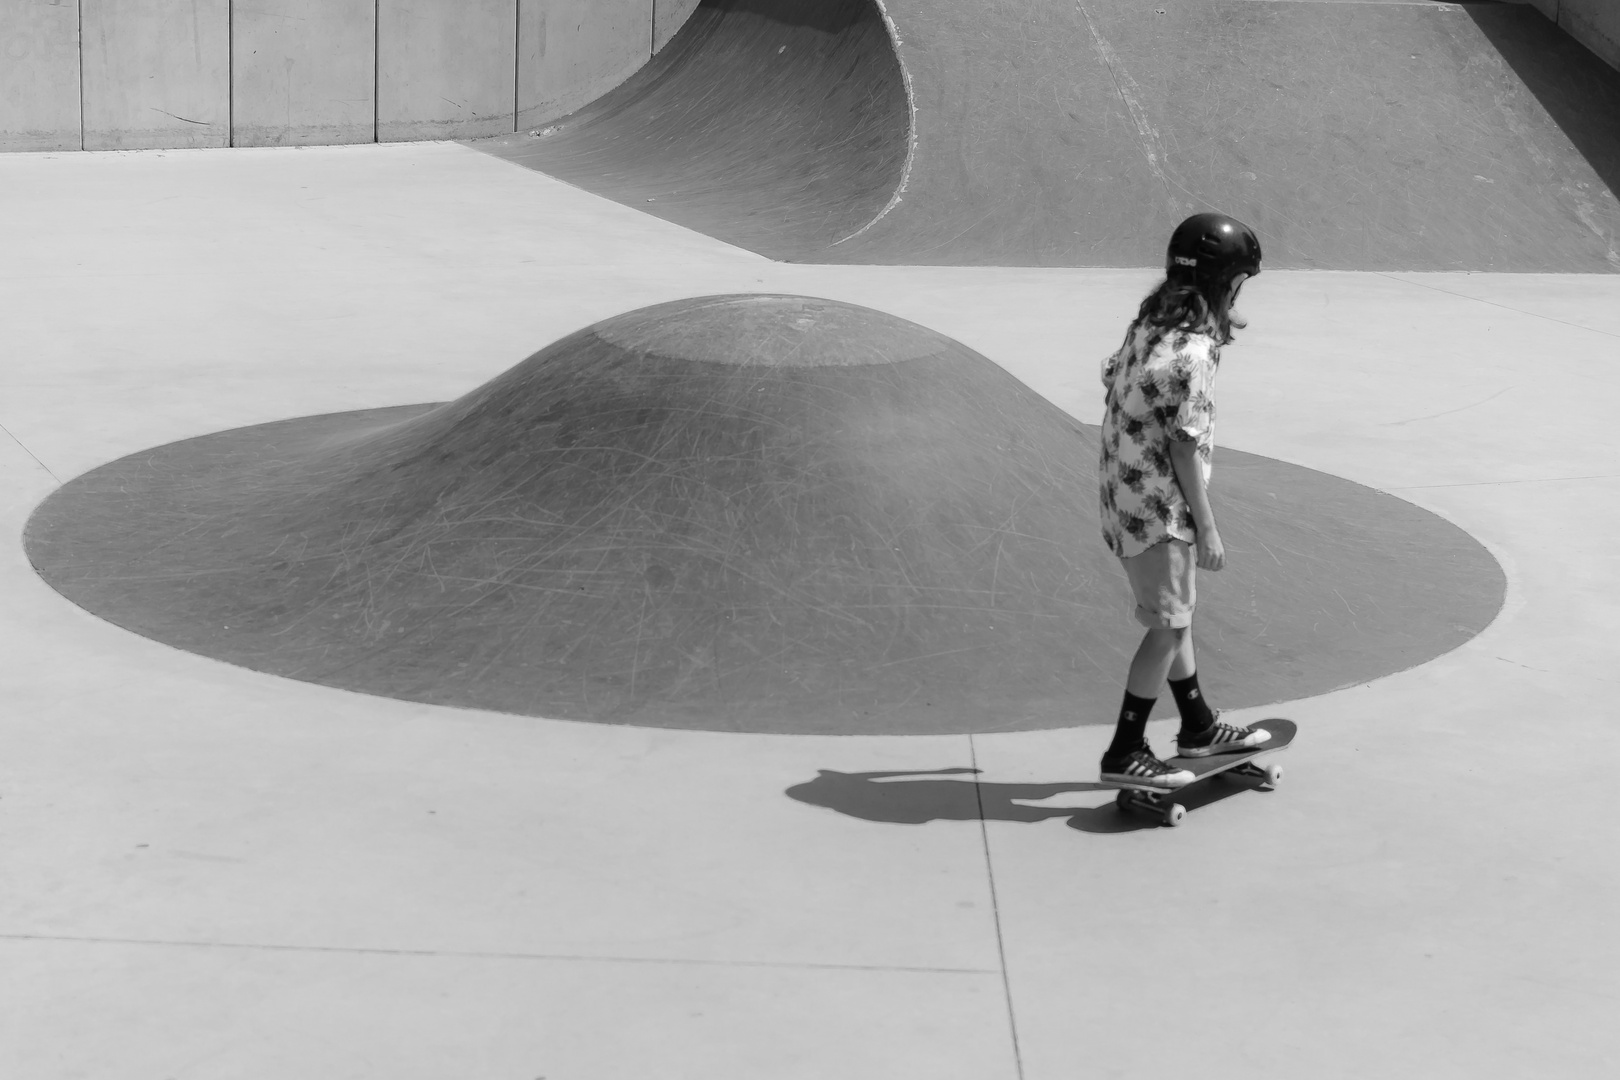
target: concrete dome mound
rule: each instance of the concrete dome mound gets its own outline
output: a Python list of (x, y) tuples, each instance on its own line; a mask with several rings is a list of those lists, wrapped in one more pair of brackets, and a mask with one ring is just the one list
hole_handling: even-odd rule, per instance
[[(28, 525), (27, 548), (39, 572), (73, 601), (143, 635), (259, 670), (373, 694), (548, 717), (715, 730), (844, 734), (973, 732), (1110, 722), (1135, 634), (1119, 570), (1098, 539), (1094, 477), (1096, 435), (976, 352), (927, 328), (850, 304), (792, 296), (725, 296), (676, 301), (613, 318), (560, 340), (451, 404), (298, 419), (196, 438), (123, 458), (71, 482), (45, 502)], [(1406, 502), (1292, 466), (1224, 451), (1220, 463), (1233, 568), (1209, 582), (1210, 618), (1200, 626), (1216, 701), (1231, 706), (1296, 697), (1416, 664), (1475, 634), (1501, 605), (1501, 571), (1466, 534)], [(1433, 560), (1368, 564), (1397, 535), (1401, 552), (1434, 550)], [(1332, 618), (1341, 604), (1361, 605), (1360, 619)]]

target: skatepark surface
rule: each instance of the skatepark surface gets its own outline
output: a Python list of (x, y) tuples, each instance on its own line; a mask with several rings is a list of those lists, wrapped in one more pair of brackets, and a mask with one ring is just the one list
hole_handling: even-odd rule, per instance
[[(867, 255), (786, 262), (460, 144), (0, 156), (0, 269), (11, 312), (0, 325), (0, 515), (4, 515), (0, 823), (8, 886), (0, 895), (0, 1075), (22, 1077), (695, 1078), (1140, 1078), (1191, 1066), (1212, 1077), (1612, 1077), (1620, 1063), (1612, 1015), (1620, 967), (1620, 839), (1602, 785), (1572, 782), (1614, 757), (1612, 626), (1620, 593), (1620, 450), (1587, 417), (1620, 392), (1620, 277), (1571, 195), (1611, 166), (1571, 129), (1581, 161), (1500, 150), (1497, 196), (1546, 215), (1495, 245), (1480, 225), (1426, 247), (1433, 266), (1392, 267), (1408, 207), (1357, 237), (1269, 218), (1268, 267), (1243, 293), (1250, 326), (1224, 355), (1214, 499), (1244, 490), (1245, 461), (1300, 477), (1276, 529), (1310, 530), (1325, 492), (1355, 490), (1396, 555), (1319, 536), (1306, 550), (1338, 552), (1311, 586), (1361, 583), (1343, 606), (1288, 604), (1252, 509), (1226, 508), (1255, 532), (1227, 574), (1299, 639), (1354, 640), (1362, 617), (1411, 628), (1449, 599), (1467, 616), (1345, 685), (1310, 686), (1204, 654), (1205, 680), (1231, 699), (1261, 684), (1234, 719), (1290, 718), (1300, 725), (1279, 791), (1211, 787), (1176, 830), (1121, 817), (1094, 782), (1110, 715), (1028, 728), (822, 734), (760, 708), (743, 731), (530, 715), (283, 677), (230, 653), (242, 627), (193, 621), (182, 649), (74, 604), (30, 562), (29, 522), (102, 470), (236, 438), (271, 469), (256, 432), (371, 415), (454, 417), (424, 404), (478, 400), (543, 350), (642, 311), (699, 297), (806, 297), (903, 321), (983, 375), (1037, 414), (1089, 426), (1103, 410), (1098, 368), (1156, 276), (1150, 242), (1179, 211), (1145, 183), (1142, 211), (1084, 251), (1032, 221), (996, 219), (962, 233), (962, 194), (929, 197), (927, 78), (920, 4), (888, 3), (918, 106), (909, 194), (863, 238)], [(180, 583), (207, 594), (198, 565), (151, 544), (124, 586), (104, 575), (98, 604)], [(1157, 40), (1132, 36), (1124, 5), (1083, 7), (1137, 86)], [(1206, 7), (1279, 26), (1308, 7), (1348, 35), (1373, 5), (1231, 3)], [(1435, 600), (1442, 550), (1487, 552), (1490, 588)], [(1094, 638), (1128, 650), (1138, 635), (1121, 578), (1111, 601), (1098, 565)], [(1439, 43), (1517, 12), (1382, 4), (1447, 23)], [(206, 471), (121, 475), (210, 499)], [(1420, 79), (1407, 98), (1432, 117), (1460, 103)], [(1292, 144), (1266, 151), (1274, 168), (1306, 167)], [(1142, 150), (1125, 95), (1122, 146)], [(1166, 748), (1175, 722), (1158, 719), (1149, 737)], [(1551, 188), (1511, 171), (1550, 168)]]

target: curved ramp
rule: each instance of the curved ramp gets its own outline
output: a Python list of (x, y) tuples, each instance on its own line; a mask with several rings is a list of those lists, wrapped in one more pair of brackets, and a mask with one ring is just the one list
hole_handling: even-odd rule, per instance
[[(497, 152), (611, 197), (782, 260), (895, 264), (1157, 266), (1169, 228), (1188, 212), (1220, 208), (1257, 227), (1271, 266), (1363, 270), (1620, 272), (1620, 76), (1527, 5), (1240, 0), (885, 0), (915, 99), (915, 148), (900, 201), (861, 235), (836, 244), (884, 210), (904, 152), (902, 91), (871, 3), (706, 2), (682, 36), (643, 76), (567, 122), (549, 139), (518, 140)], [(864, 9), (858, 22), (808, 26), (805, 11)], [(813, 64), (788, 61), (819, 33), (837, 54)]]
[(705, 0), (667, 46), (635, 76), (588, 107), (536, 132), (481, 141), (471, 145), (720, 239), (784, 260), (825, 261), (834, 244), (862, 228), (885, 208), (902, 179), (911, 123), (902, 71), (881, 13), (873, 0)]

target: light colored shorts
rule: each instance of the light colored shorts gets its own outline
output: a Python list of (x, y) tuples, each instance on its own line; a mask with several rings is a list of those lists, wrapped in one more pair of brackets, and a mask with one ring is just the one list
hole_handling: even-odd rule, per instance
[(1121, 559), (1136, 601), (1135, 616), (1138, 622), (1151, 629), (1187, 628), (1191, 626), (1196, 599), (1196, 559), (1192, 546), (1184, 541), (1170, 539), (1159, 543), (1138, 555)]

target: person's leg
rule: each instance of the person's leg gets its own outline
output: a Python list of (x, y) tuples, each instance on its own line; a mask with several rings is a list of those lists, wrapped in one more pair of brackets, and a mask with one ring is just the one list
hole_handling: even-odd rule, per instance
[(1164, 545), (1165, 556), (1157, 608), (1164, 624), (1184, 627), (1164, 672), (1173, 695), (1181, 721), (1178, 746), (1193, 748), (1196, 755), (1216, 742), (1225, 745), (1227, 735), (1216, 730), (1217, 714), (1207, 703), (1199, 686), (1191, 625), (1196, 604), (1196, 562), (1191, 545), (1173, 541)]
[(1195, 778), (1190, 771), (1171, 767), (1153, 753), (1146, 740), (1146, 724), (1167, 674), (1189, 635), (1187, 628), (1150, 628), (1143, 638), (1129, 668), (1126, 690), (1112, 740), (1100, 763), (1100, 778), (1137, 786), (1172, 789), (1190, 782)]
[(1126, 567), (1138, 600), (1137, 619), (1149, 626), (1132, 660), (1126, 684), (1126, 694), (1110, 755), (1143, 745), (1147, 714), (1169, 679), (1185, 678), (1193, 669), (1191, 622), (1191, 564), (1185, 545), (1168, 542), (1151, 549)]
[(1150, 628), (1145, 634), (1133, 658), (1129, 669), (1124, 700), (1117, 722), (1113, 739), (1105, 755), (1106, 759), (1113, 761), (1146, 746), (1145, 732), (1148, 716), (1165, 682), (1166, 676), (1189, 633), (1185, 628)]
[(1101, 769), (1103, 778), (1157, 787), (1174, 787), (1192, 781), (1191, 772), (1169, 768), (1149, 750), (1145, 736), (1147, 720), (1176, 656), (1183, 649), (1191, 619), (1191, 608), (1181, 601), (1186, 571), (1187, 545), (1172, 541), (1153, 546), (1139, 555), (1121, 559), (1136, 601), (1135, 618), (1147, 629), (1134, 655), (1127, 675), (1126, 690), (1112, 741), (1102, 758)]
[(1168, 679), (1174, 681), (1184, 680), (1194, 675), (1196, 670), (1192, 629), (1188, 627), (1172, 656), (1168, 671)]
[(1184, 757), (1199, 757), (1246, 750), (1264, 743), (1269, 736), (1266, 732), (1219, 722), (1219, 712), (1210, 707), (1199, 686), (1193, 652), (1192, 636), (1190, 628), (1168, 667), (1168, 683), (1175, 699), (1181, 723), (1177, 739), (1178, 753)]
[(1126, 687), (1128, 692), (1140, 698), (1156, 699), (1164, 686), (1167, 676), (1174, 674), (1176, 663), (1185, 652), (1190, 662), (1191, 648), (1191, 634), (1188, 628), (1148, 629), (1131, 661)]
[(1198, 682), (1193, 647), (1193, 637), (1190, 629), (1169, 666), (1168, 683), (1174, 697), (1181, 720), (1180, 738), (1196, 737), (1208, 731), (1216, 722), (1216, 714), (1204, 698)]

